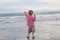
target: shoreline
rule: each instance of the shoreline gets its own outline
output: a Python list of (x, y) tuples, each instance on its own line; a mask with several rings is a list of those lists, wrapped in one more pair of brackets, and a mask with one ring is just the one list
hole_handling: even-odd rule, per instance
[[(26, 22), (15, 22), (11, 23), (6, 23), (2, 24), (4, 23), (0, 24), (0, 40), (15, 40), (13, 39), (20, 40), (27, 40), (26, 35), (27, 37), (27, 27)], [(36, 26), (35, 25), (36, 29), (35, 36), (36, 36), (35, 40), (56, 40), (54, 39), (59, 40), (60, 40), (60, 31), (59, 33), (60, 27), (60, 20), (56, 21), (42, 21), (38, 22), (40, 21), (36, 22), (38, 21), (35, 22)], [(30, 35), (30, 37), (31, 37), (31, 36)]]

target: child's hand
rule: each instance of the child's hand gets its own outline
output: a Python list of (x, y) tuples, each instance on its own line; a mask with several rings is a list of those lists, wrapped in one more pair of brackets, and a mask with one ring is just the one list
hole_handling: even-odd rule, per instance
[(24, 11), (26, 18), (28, 16), (26, 11)]
[(27, 13), (25, 10), (24, 13)]
[(35, 14), (34, 15), (35, 17)]

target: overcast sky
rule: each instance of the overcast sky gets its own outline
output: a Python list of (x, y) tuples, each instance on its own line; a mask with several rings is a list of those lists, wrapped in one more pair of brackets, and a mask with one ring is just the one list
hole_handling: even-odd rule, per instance
[(0, 0), (0, 13), (6, 13), (10, 12), (8, 13), (17, 12), (23, 12), (25, 9), (25, 11), (30, 9), (35, 10), (60, 10), (60, 0)]

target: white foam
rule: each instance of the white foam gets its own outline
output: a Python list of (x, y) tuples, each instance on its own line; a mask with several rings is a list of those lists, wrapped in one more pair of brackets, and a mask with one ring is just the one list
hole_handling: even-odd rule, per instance
[[(1, 21), (4, 22), (14, 22), (18, 21), (22, 22), (20, 21), (25, 21), (25, 17), (23, 16), (11, 16), (7, 17), (0, 17), (0, 23)], [(60, 19), (60, 14), (52, 14), (50, 15), (36, 15), (37, 17), (37, 21), (41, 21), (48, 20), (54, 20), (58, 19), (56, 20)]]

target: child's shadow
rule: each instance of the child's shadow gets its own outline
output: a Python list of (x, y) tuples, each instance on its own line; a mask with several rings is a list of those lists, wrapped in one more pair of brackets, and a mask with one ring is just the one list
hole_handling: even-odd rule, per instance
[[(31, 39), (26, 39), (29, 40)], [(32, 40), (34, 40), (33, 38)]]
[(32, 40), (34, 40), (33, 38)]
[(27, 40), (30, 40), (28, 37)]
[(33, 38), (32, 40), (34, 40)]

